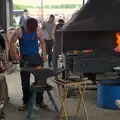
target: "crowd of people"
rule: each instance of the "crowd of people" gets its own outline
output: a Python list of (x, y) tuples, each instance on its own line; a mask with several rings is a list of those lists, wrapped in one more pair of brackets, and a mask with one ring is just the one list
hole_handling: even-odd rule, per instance
[[(50, 14), (44, 13), (43, 12), (44, 15), (41, 14), (37, 15), (39, 14), (35, 13), (39, 11), (34, 11), (34, 12), (31, 10), (28, 11), (26, 8), (27, 12), (28, 15), (29, 13), (29, 16), (35, 18), (38, 22), (39, 27), (41, 27), (41, 24), (44, 22), (49, 20), (49, 18)], [(23, 12), (21, 11), (14, 10), (13, 13), (13, 23), (14, 27), (18, 27), (19, 25), (20, 19), (22, 15), (23, 13), (24, 15), (24, 10)], [(62, 19), (66, 22), (70, 19), (72, 15), (68, 14), (57, 14), (53, 13), (53, 14), (55, 18), (55, 23), (58, 24), (59, 19)]]

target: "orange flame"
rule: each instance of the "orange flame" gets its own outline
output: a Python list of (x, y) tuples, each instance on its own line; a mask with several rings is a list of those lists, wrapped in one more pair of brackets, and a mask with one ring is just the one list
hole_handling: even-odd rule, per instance
[(83, 50), (84, 53), (89, 53), (93, 51), (92, 49), (90, 50)]
[(42, 67), (40, 66), (36, 66), (36, 69), (40, 69)]
[[(89, 50), (82, 50), (83, 53), (90, 53), (94, 51), (91, 49)], [(72, 53), (76, 54), (80, 54), (81, 51), (79, 50), (73, 50)]]
[(117, 47), (115, 48), (115, 52), (120, 52), (120, 32), (118, 32), (117, 34), (116, 32), (116, 37), (117, 39), (116, 44), (117, 42)]

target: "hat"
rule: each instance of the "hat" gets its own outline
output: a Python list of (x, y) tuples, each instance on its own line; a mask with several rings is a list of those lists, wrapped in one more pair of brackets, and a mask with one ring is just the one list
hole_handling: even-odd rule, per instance
[(24, 12), (28, 12), (27, 8), (26, 10), (25, 8)]

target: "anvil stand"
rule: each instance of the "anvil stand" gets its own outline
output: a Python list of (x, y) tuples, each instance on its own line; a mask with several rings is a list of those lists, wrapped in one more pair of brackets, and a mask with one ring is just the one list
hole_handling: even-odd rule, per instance
[[(47, 91), (48, 97), (49, 95), (50, 100), (52, 103), (56, 112), (59, 112), (58, 108), (54, 99), (50, 91), (52, 90), (52, 87), (46, 84), (42, 85), (44, 84), (39, 85), (41, 84), (37, 85), (39, 84), (33, 84), (31, 87), (31, 89), (32, 95), (28, 104), (28, 113), (27, 118), (30, 119), (34, 119), (33, 115), (32, 117), (33, 113), (33, 106), (34, 106), (37, 93), (38, 92), (43, 91)], [(43, 78), (44, 76), (46, 80), (48, 79), (47, 78), (51, 77), (55, 75), (48, 75), (46, 76), (48, 77), (46, 78), (45, 73), (46, 75), (49, 71), (50, 74), (49, 70), (51, 69), (47, 68), (49, 69), (45, 68), (47, 69), (43, 68), (37, 69), (33, 68), (25, 67), (27, 68), (23, 68), (20, 70), (25, 71), (32, 73), (35, 77), (35, 78), (40, 80), (41, 78), (38, 78), (42, 75), (45, 75), (43, 76), (41, 77)], [(50, 71), (52, 72), (53, 71), (54, 73), (54, 70)], [(58, 74), (55, 70), (57, 76), (57, 74)]]

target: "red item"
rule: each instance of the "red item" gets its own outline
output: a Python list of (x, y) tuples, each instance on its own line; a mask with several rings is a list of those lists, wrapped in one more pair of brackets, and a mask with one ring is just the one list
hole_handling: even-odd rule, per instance
[(40, 69), (41, 67), (42, 66), (37, 66), (36, 69)]

